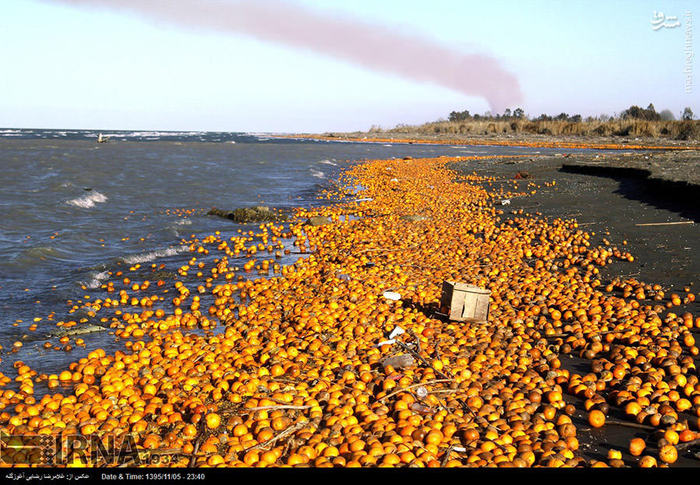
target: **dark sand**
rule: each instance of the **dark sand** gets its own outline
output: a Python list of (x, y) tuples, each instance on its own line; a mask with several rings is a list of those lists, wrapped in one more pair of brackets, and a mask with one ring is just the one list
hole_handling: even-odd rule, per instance
[(605, 136), (577, 135), (560, 134), (555, 136), (544, 134), (518, 133), (494, 133), (482, 134), (470, 133), (466, 134), (452, 133), (428, 133), (418, 130), (413, 130), (409, 128), (381, 131), (337, 133), (325, 133), (319, 136), (334, 138), (341, 140), (348, 138), (364, 139), (368, 141), (375, 139), (407, 139), (428, 142), (448, 142), (453, 145), (462, 142), (472, 145), (481, 142), (492, 144), (514, 145), (521, 144), (525, 145), (543, 143), (567, 143), (581, 145), (599, 144), (608, 145), (630, 146), (669, 147), (700, 149), (700, 141), (691, 139), (687, 140), (679, 140), (668, 137)]
[[(656, 160), (659, 154), (610, 155), (578, 154), (567, 156), (469, 161), (459, 165), (459, 171), (497, 177), (498, 181), (484, 186), (490, 190), (530, 191), (536, 188), (537, 194), (511, 198), (511, 204), (502, 206), (506, 213), (520, 208), (531, 214), (539, 213), (544, 216), (576, 219), (582, 229), (595, 233), (594, 241), (602, 243), (603, 236), (614, 245), (621, 247), (623, 240), (627, 241), (627, 248), (636, 258), (633, 263), (616, 263), (605, 268), (606, 276), (630, 276), (642, 281), (660, 284), (670, 290), (678, 292), (688, 285), (697, 285), (700, 262), (695, 256), (700, 247), (700, 185), (698, 169), (700, 154), (675, 153), (671, 155), (691, 159), (678, 166), (661, 167), (659, 161), (649, 177), (645, 172), (649, 160)], [(518, 180), (513, 179), (518, 172), (527, 172), (531, 178)], [(640, 226), (636, 224), (663, 223), (684, 222), (676, 225)], [(544, 183), (556, 181), (556, 186), (548, 187)]]
[[(607, 152), (603, 154), (590, 153), (529, 158), (469, 161), (452, 165), (460, 172), (497, 177), (497, 182), (483, 184), (488, 190), (525, 191), (537, 190), (536, 194), (510, 198), (510, 204), (501, 206), (506, 218), (513, 210), (522, 209), (528, 214), (576, 219), (582, 229), (592, 233), (591, 242), (597, 245), (605, 238), (612, 244), (622, 248), (623, 239), (627, 241), (627, 248), (636, 259), (632, 262), (615, 262), (601, 270), (603, 284), (616, 276), (626, 276), (652, 284), (657, 283), (663, 285), (667, 298), (672, 291), (682, 295), (688, 285), (695, 294), (699, 289), (700, 262), (696, 256), (700, 246), (700, 217), (699, 153), (643, 153), (627, 154)], [(580, 450), (584, 457), (607, 461), (607, 451), (611, 448), (620, 449), (626, 465), (633, 465), (638, 461), (627, 452), (629, 440), (638, 436), (646, 439), (649, 453), (655, 455), (653, 431), (608, 424), (600, 429), (591, 429), (587, 422), (585, 413), (578, 412), (574, 420), (579, 430)], [(584, 375), (590, 371), (590, 361), (561, 355), (562, 365), (571, 371)], [(677, 466), (700, 466), (700, 460), (692, 456), (696, 448), (680, 452)], [(680, 314), (687, 310), (697, 316), (700, 305), (696, 302), (690, 306), (674, 307), (671, 311)], [(630, 422), (620, 410), (612, 406), (608, 418)], [(681, 221), (695, 223), (663, 226), (636, 226), (641, 223), (676, 222)], [(564, 398), (582, 410), (582, 401), (567, 394)], [(513, 179), (518, 172), (527, 172), (531, 178), (518, 180)], [(691, 424), (698, 418), (686, 414)], [(555, 186), (545, 186), (546, 182), (557, 181)], [(493, 203), (500, 205), (502, 199), (496, 198)]]

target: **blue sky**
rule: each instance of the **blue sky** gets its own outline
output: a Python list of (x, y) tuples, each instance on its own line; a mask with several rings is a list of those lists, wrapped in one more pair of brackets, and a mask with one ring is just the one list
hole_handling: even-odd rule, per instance
[[(125, 11), (71, 7), (49, 1), (5, 0), (0, 4), (0, 127), (16, 127), (307, 132), (367, 129), (372, 125), (390, 127), (400, 123), (418, 123), (445, 117), (451, 110), (487, 111), (485, 99), (464, 95), (430, 83), (420, 83), (389, 74), (369, 71), (353, 64), (309, 51), (257, 40), (242, 35), (185, 28), (142, 18)], [(676, 115), (687, 105), (700, 113), (697, 63), (693, 62), (693, 93), (686, 93), (686, 23), (685, 12), (690, 10), (695, 24), (700, 24), (700, 11), (692, 1), (566, 1), (495, 1), (491, 2), (386, 0), (325, 1), (299, 0), (299, 4), (392, 29), (429, 37), (466, 52), (491, 54), (519, 79), (524, 96), (523, 107), (528, 114), (569, 112), (590, 115), (618, 112), (633, 104), (671, 109)], [(653, 31), (651, 21), (655, 10), (680, 19), (682, 26)], [(700, 32), (694, 27), (692, 52), (696, 53)]]

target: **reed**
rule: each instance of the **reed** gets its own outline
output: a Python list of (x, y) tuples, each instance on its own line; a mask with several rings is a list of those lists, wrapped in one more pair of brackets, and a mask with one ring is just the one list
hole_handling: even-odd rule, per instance
[(485, 120), (441, 121), (431, 122), (420, 125), (400, 125), (390, 129), (382, 129), (375, 126), (369, 132), (373, 134), (436, 135), (485, 135), (522, 134), (560, 136), (632, 137), (639, 138), (658, 138), (691, 141), (700, 141), (700, 120), (679, 121), (617, 120), (599, 121), (601, 120), (575, 122), (559, 120), (540, 120), (512, 119), (510, 120)]

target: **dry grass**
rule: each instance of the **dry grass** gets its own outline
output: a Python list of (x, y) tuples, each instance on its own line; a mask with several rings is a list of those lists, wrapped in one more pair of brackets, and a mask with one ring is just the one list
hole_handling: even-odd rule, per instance
[(534, 121), (519, 119), (521, 120), (472, 120), (456, 122), (444, 121), (432, 122), (417, 126), (400, 125), (391, 129), (383, 130), (373, 127), (370, 133), (401, 134), (445, 135), (487, 135), (510, 134), (526, 134), (560, 136), (632, 137), (647, 138), (663, 138), (677, 140), (700, 140), (700, 121), (656, 121), (634, 120), (586, 121), (579, 122), (559, 121)]

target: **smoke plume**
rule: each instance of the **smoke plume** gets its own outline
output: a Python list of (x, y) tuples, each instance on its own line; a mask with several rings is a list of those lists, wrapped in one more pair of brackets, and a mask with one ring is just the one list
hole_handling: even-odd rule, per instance
[(504, 70), (493, 57), (477, 54), (466, 54), (436, 41), (410, 32), (396, 30), (354, 19), (318, 12), (301, 5), (277, 0), (248, 0), (226, 1), (196, 0), (50, 0), (58, 3), (88, 7), (104, 7), (131, 12), (148, 19), (187, 27), (242, 34), (261, 40), (308, 50), (348, 62), (375, 71), (388, 73), (419, 82), (431, 82), (469, 96), (479, 96), (485, 98), (493, 112), (500, 112), (507, 107), (514, 107), (521, 102), (522, 96), (518, 82), (514, 75)]

